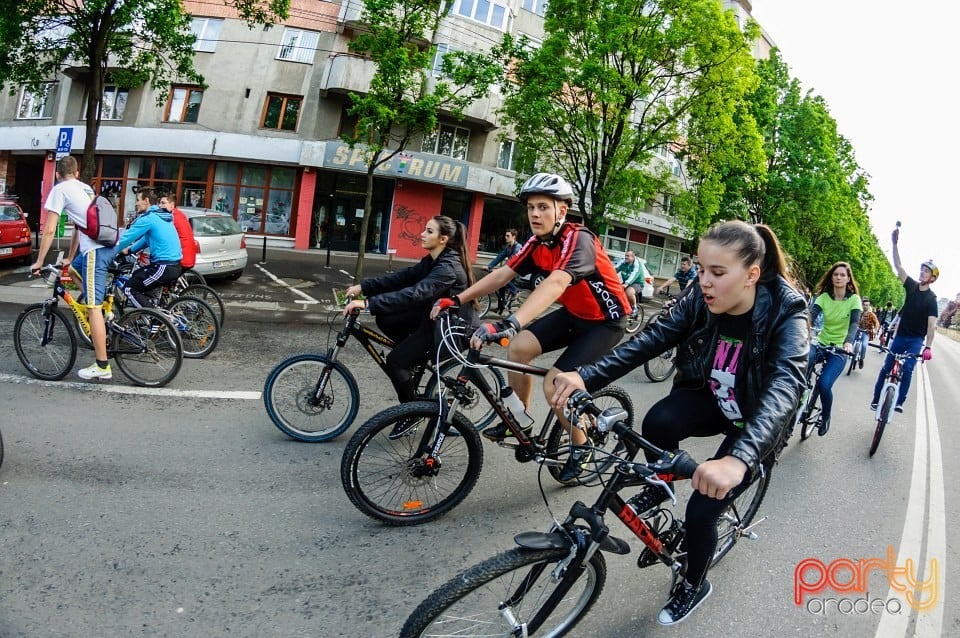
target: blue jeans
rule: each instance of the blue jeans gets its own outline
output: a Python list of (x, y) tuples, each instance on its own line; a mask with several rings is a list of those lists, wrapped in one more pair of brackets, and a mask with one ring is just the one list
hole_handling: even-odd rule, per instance
[[(909, 353), (920, 354), (924, 343), (924, 337), (917, 337), (896, 335), (888, 348), (895, 353)], [(917, 360), (912, 358), (904, 360), (898, 398), (897, 396), (896, 406), (902, 406), (906, 399), (911, 383), (913, 370)], [(880, 371), (875, 385), (872, 403), (878, 403), (883, 385), (894, 364), (894, 356), (888, 354)]]
[(811, 397), (811, 406), (820, 396), (823, 420), (830, 419), (833, 398), (832, 387), (843, 371), (847, 359), (843, 355), (831, 353), (820, 347), (810, 347), (808, 358), (808, 370), (821, 360), (825, 360), (820, 377)]
[(868, 332), (864, 330), (861, 330), (858, 332), (860, 340), (860, 357), (865, 359), (868, 348), (869, 338)]

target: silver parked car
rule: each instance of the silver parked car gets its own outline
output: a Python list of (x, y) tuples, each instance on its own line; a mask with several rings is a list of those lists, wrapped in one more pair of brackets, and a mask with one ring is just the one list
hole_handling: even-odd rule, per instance
[(193, 269), (205, 277), (227, 277), (235, 279), (240, 277), (247, 263), (248, 258), (246, 247), (245, 236), (239, 225), (230, 215), (210, 209), (183, 207), (180, 209), (190, 221), (198, 251)]

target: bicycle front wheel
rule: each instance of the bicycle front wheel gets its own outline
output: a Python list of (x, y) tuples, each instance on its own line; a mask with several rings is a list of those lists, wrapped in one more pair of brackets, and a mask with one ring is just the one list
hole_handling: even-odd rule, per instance
[(47, 380), (60, 380), (68, 374), (75, 363), (77, 352), (77, 342), (69, 321), (59, 309), (39, 303), (26, 307), (17, 318), (14, 329), (14, 343), (18, 358), (31, 375), (37, 378)]
[[(481, 430), (490, 425), (497, 416), (492, 406), (481, 394), (475, 385), (471, 384), (466, 387), (466, 398), (460, 404), (458, 409), (477, 430)], [(439, 377), (445, 377), (456, 376), (462, 364), (454, 358), (441, 363), (439, 374), (432, 375), (425, 386), (424, 395), (428, 400), (436, 399), (438, 394)], [(489, 386), (494, 389), (504, 387), (506, 382), (501, 372), (496, 367), (486, 366), (477, 370), (484, 377)], [(455, 435), (455, 430), (450, 432)]]
[(764, 461), (761, 465), (760, 475), (736, 497), (731, 501), (721, 514), (717, 522), (718, 542), (710, 566), (715, 566), (733, 547), (754, 519), (767, 490), (773, 465), (773, 461)]
[(295, 440), (307, 442), (323, 442), (337, 437), (354, 423), (359, 407), (359, 389), (355, 378), (343, 364), (320, 354), (305, 353), (290, 357), (280, 363), (269, 373), (264, 386), (264, 405), (271, 420), (278, 429)]
[[(591, 485), (618, 460), (626, 455), (626, 447), (612, 432), (599, 432), (594, 419), (584, 415), (584, 424), (589, 445), (594, 448), (594, 460), (581, 475), (565, 483), (569, 485)], [(557, 462), (549, 464), (548, 469), (552, 477), (559, 482), (562, 462), (566, 460), (570, 450), (570, 437), (567, 431), (551, 411), (547, 418), (553, 421), (547, 437), (546, 450), (547, 458)], [(593, 394), (593, 403), (602, 410), (614, 407), (625, 409), (628, 415), (627, 423), (632, 427), (634, 418), (634, 409), (629, 394), (623, 389), (617, 386), (609, 386)]]
[[(515, 548), (480, 563), (458, 575), (429, 595), (409, 616), (400, 632), (400, 638), (419, 638), (446, 636), (468, 637), (515, 636), (523, 635), (555, 637), (566, 635), (587, 614), (603, 590), (607, 571), (604, 555), (597, 551), (578, 574), (569, 573), (560, 579), (553, 578), (554, 569), (570, 554), (566, 549), (532, 550)], [(543, 617), (540, 626), (530, 628), (529, 623), (542, 613)], [(560, 596), (554, 596), (559, 587), (570, 587)], [(571, 586), (569, 578), (575, 579)]]
[(167, 305), (166, 310), (171, 315), (172, 321), (179, 333), (183, 347), (184, 357), (189, 358), (203, 358), (210, 354), (216, 347), (219, 341), (220, 333), (220, 325), (211, 306), (201, 299), (187, 296), (183, 296), (176, 299)]
[(197, 285), (205, 285), (206, 281), (204, 276), (198, 272), (190, 268), (183, 268), (180, 278), (187, 282), (188, 286)]
[(870, 458), (876, 453), (886, 426), (894, 409), (895, 396), (896, 392), (894, 387), (887, 387), (884, 392), (874, 434), (869, 451)]
[(220, 294), (208, 285), (200, 284), (192, 284), (177, 292), (177, 296), (182, 297), (187, 296), (201, 299), (210, 305), (214, 312), (221, 328), (224, 326), (226, 314), (224, 303)]
[(483, 318), (489, 313), (491, 306), (495, 306), (497, 303), (496, 293), (491, 293), (476, 300), (478, 305), (477, 314), (477, 318)]
[(421, 449), (431, 449), (438, 424), (438, 402), (418, 401), (391, 407), (373, 416), (355, 432), (344, 450), (341, 465), (341, 481), (349, 499), (363, 513), (387, 524), (399, 526), (421, 524), (444, 515), (465, 499), (477, 482), (483, 462), (483, 452), (479, 435), (463, 415), (455, 413), (451, 426), (460, 436), (445, 436), (438, 455), (432, 457)]
[(148, 387), (158, 387), (165, 386), (176, 377), (182, 365), (183, 357), (183, 347), (177, 330), (169, 320), (157, 311), (146, 308), (136, 308), (126, 312), (108, 329), (113, 335), (110, 351), (121, 371), (136, 385)]

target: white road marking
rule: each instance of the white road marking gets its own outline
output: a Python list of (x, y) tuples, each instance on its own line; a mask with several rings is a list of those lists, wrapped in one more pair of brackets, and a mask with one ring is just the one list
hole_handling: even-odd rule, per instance
[(103, 383), (63, 381), (47, 381), (25, 376), (0, 373), (0, 382), (13, 383), (85, 391), (98, 391), (116, 394), (184, 398), (202, 398), (225, 399), (256, 400), (261, 399), (262, 393), (258, 391), (207, 390), (191, 390), (164, 388), (151, 388), (132, 386), (113, 385), (109, 383)]
[[(931, 578), (931, 561), (936, 560), (938, 581), (937, 604), (932, 610), (917, 612), (908, 604), (904, 594), (891, 587), (886, 599), (897, 598), (903, 604), (900, 614), (883, 613), (874, 638), (900, 638), (907, 635), (910, 618), (916, 613), (915, 637), (932, 638), (941, 636), (945, 568), (945, 538), (944, 493), (941, 447), (931, 386), (925, 366), (920, 365), (914, 374), (918, 377), (916, 385), (923, 388), (923, 394), (919, 396), (915, 432), (915, 446), (909, 497), (901, 540), (896, 559), (896, 567), (912, 565), (911, 574), (921, 580)], [(922, 554), (924, 535), (928, 538), (926, 554)], [(929, 511), (927, 500), (928, 487), (930, 496)], [(873, 463), (882, 459), (874, 456)], [(929, 513), (926, 527), (923, 523)], [(911, 595), (918, 595), (917, 591), (911, 591)]]
[(257, 268), (276, 283), (285, 287), (292, 292), (300, 296), (304, 299), (301, 303), (314, 304), (319, 304), (320, 302), (302, 291), (291, 286), (284, 281), (265, 269), (259, 264), (254, 264), (256, 268)]

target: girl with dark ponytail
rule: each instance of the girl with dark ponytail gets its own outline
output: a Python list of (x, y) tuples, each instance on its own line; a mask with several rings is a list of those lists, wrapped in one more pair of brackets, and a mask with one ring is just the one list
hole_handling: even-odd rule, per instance
[[(716, 455), (700, 464), (692, 479), (693, 493), (688, 502), (686, 515), (688, 564), (685, 578), (672, 590), (667, 603), (658, 616), (658, 622), (669, 626), (682, 620), (708, 597), (712, 587), (705, 577), (717, 543), (717, 522), (723, 510), (762, 472), (762, 463), (785, 445), (805, 382), (808, 346), (808, 326), (805, 300), (792, 284), (786, 258), (772, 229), (733, 220), (711, 226), (699, 242), (699, 287), (679, 300), (670, 313), (594, 363), (556, 376), (553, 406), (562, 406), (574, 389), (599, 389), (671, 348), (677, 348), (676, 372), (671, 393), (650, 408), (642, 423), (642, 435), (662, 449), (675, 450), (689, 436), (725, 435)], [(629, 501), (639, 515), (657, 506), (669, 496), (661, 486), (647, 486)]]
[[(438, 215), (428, 220), (420, 237), (422, 246), (428, 253), (419, 263), (400, 271), (366, 279), (346, 290), (347, 295), (356, 297), (362, 292), (366, 299), (350, 301), (344, 309), (344, 316), (357, 310), (365, 309), (375, 316), (378, 327), (397, 344), (386, 357), (387, 370), (401, 403), (415, 400), (416, 390), (413, 380), (413, 369), (424, 363), (435, 353), (434, 324), (428, 317), (435, 299), (456, 295), (470, 286), (473, 278), (466, 246), (466, 230), (463, 224), (446, 216)], [(472, 327), (476, 322), (476, 313), (473, 305), (468, 304), (461, 308), (460, 315)], [(402, 436), (404, 432), (399, 430), (390, 436)]]

